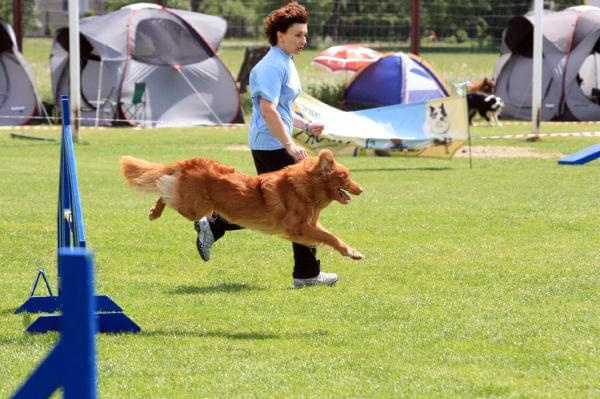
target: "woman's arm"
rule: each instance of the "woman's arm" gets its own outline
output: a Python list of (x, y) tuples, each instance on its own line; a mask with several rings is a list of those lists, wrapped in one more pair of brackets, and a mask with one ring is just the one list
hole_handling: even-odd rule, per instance
[(307, 151), (294, 143), (292, 137), (288, 133), (279, 113), (276, 111), (276, 105), (261, 97), (259, 100), (260, 111), (269, 129), (273, 134), (282, 144), (290, 155), (297, 161), (304, 159), (307, 155)]
[(319, 135), (322, 131), (324, 129), (324, 125), (322, 123), (305, 121), (305, 120), (295, 113), (293, 113), (293, 122), (295, 127), (306, 131), (310, 134), (315, 135)]

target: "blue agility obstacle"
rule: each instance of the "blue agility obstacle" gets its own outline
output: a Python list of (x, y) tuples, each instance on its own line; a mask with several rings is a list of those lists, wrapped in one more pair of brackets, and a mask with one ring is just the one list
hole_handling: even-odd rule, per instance
[(93, 254), (84, 248), (60, 248), (58, 252), (58, 264), (61, 271), (61, 290), (59, 296), (63, 312), (60, 329), (61, 333), (60, 340), (17, 391), (13, 396), (13, 399), (47, 398), (59, 388), (63, 388), (64, 398), (70, 398), (85, 399), (96, 398), (96, 351), (95, 338), (98, 320), (94, 315), (95, 302), (94, 289)]
[(591, 146), (577, 152), (568, 155), (558, 160), (558, 164), (563, 165), (581, 165), (587, 163), (596, 159), (600, 157), (600, 144), (596, 144)]
[[(69, 101), (67, 96), (61, 96), (63, 124), (62, 132), (58, 206), (57, 215), (57, 248), (86, 248), (86, 243), (82, 212), (81, 208), (71, 128)], [(62, 307), (60, 292), (61, 286), (61, 269), (59, 264), (57, 269), (59, 288), (58, 296), (53, 295), (43, 269), (39, 269), (28, 299), (14, 313), (52, 313), (60, 311)], [(103, 295), (95, 295), (95, 311), (99, 312), (96, 316), (98, 320), (98, 327), (100, 332), (140, 332), (140, 327), (125, 315), (122, 308), (115, 303), (110, 297)], [(58, 331), (61, 317), (59, 314), (40, 317), (27, 328), (26, 332), (39, 332)], [(41, 276), (48, 290), (49, 296), (35, 296), (34, 293)]]

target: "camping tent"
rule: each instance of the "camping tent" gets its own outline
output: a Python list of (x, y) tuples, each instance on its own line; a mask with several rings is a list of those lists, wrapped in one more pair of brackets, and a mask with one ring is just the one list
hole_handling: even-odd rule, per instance
[[(598, 85), (600, 74), (600, 59), (596, 56), (600, 51), (600, 8), (589, 6), (576, 6), (557, 12), (552, 12), (544, 14), (543, 29), (542, 105), (542, 120), (600, 120), (600, 111)], [(503, 33), (501, 55), (496, 64), (494, 75), (496, 81), (495, 94), (502, 98), (506, 104), (503, 115), (520, 119), (531, 119), (531, 99), (533, 39), (533, 14), (512, 17)]]
[[(157, 126), (188, 126), (206, 124), (221, 124), (241, 121), (239, 94), (231, 73), (217, 56), (216, 51), (226, 31), (226, 21), (220, 17), (160, 7), (154, 4), (140, 3), (122, 8), (109, 14), (84, 18), (80, 21), (82, 123), (93, 124), (99, 119), (106, 125), (115, 119), (125, 119), (131, 124), (141, 121)], [(68, 28), (58, 30), (52, 49), (51, 62), (53, 94), (56, 102), (69, 91)]]
[(4, 21), (0, 19), (0, 125), (20, 125), (25, 124), (38, 114), (40, 101), (24, 58), (18, 49), (14, 32), (11, 27)]
[(427, 63), (419, 57), (412, 54), (398, 52), (383, 57), (358, 71), (349, 83), (344, 95), (345, 107), (349, 109), (358, 109), (376, 107), (397, 104), (404, 104), (420, 102), (449, 96), (449, 91), (445, 84)]

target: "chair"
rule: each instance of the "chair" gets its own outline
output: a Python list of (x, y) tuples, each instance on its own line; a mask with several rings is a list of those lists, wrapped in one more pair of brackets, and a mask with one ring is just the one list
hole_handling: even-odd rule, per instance
[(128, 114), (132, 116), (134, 120), (140, 124), (140, 119), (138, 115), (140, 109), (142, 113), (141, 118), (141, 123), (145, 124), (146, 120), (146, 116), (145, 91), (145, 82), (137, 82), (134, 86), (134, 91), (131, 102), (129, 104), (125, 104), (125, 108)]
[(244, 59), (239, 71), (237, 80), (239, 83), (239, 90), (240, 94), (246, 93), (246, 89), (249, 84), (249, 77), (251, 69), (264, 57), (270, 48), (269, 46), (253, 46), (251, 47), (247, 47), (245, 51)]

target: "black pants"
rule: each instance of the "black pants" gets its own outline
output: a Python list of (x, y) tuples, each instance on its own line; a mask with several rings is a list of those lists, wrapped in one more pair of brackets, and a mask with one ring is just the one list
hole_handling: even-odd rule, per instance
[[(316, 248), (312, 247), (308, 247), (297, 243), (293, 243), (294, 265), (293, 278), (311, 278), (317, 276), (320, 272), (320, 262), (316, 257)], [(258, 174), (279, 170), (296, 162), (293, 158), (284, 148), (279, 150), (252, 150), (252, 154), (256, 170)], [(214, 215), (209, 221), (212, 232), (216, 241), (224, 235), (226, 231), (237, 230), (242, 228), (241, 226), (229, 223), (227, 220), (218, 215)]]

